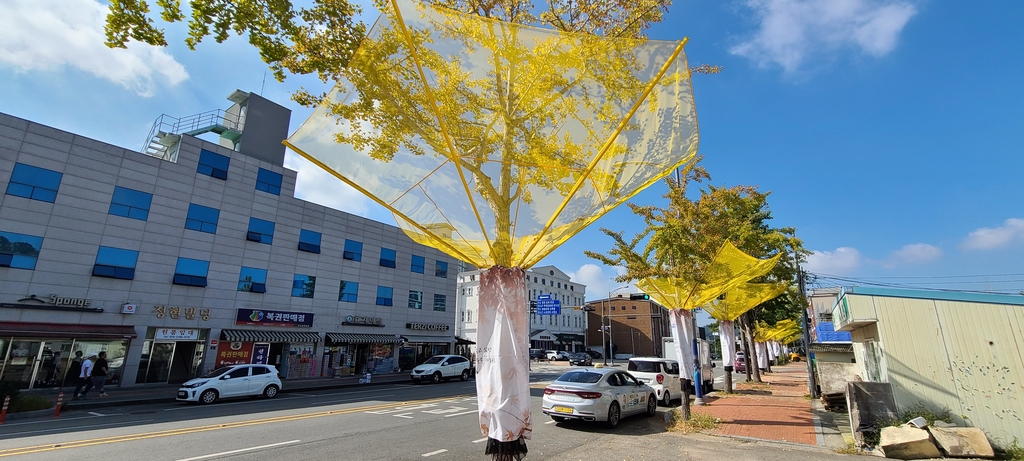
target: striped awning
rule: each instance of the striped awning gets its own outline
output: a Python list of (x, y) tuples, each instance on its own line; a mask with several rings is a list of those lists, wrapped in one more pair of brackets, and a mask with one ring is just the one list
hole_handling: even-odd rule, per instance
[(372, 334), (350, 333), (326, 333), (327, 343), (367, 344), (393, 344), (399, 342), (400, 338), (392, 334)]
[(236, 342), (262, 342), (277, 343), (281, 342), (290, 343), (318, 343), (323, 340), (318, 333), (312, 332), (305, 332), (250, 330), (238, 330), (226, 329), (221, 332), (222, 340)]

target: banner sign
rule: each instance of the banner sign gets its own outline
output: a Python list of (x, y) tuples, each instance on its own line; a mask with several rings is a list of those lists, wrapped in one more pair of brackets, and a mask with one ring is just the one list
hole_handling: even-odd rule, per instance
[(312, 327), (314, 314), (312, 313), (303, 313), (265, 310), (255, 309), (237, 308), (236, 324), (243, 325), (275, 326), (298, 327)]
[(217, 368), (234, 365), (251, 363), (253, 343), (247, 342), (235, 342), (223, 341), (218, 344), (216, 363)]
[(253, 345), (252, 362), (254, 364), (268, 364), (269, 350), (270, 345), (266, 343), (261, 343)]
[(199, 336), (199, 329), (176, 329), (162, 328), (156, 330), (154, 337), (157, 340), (197, 340)]

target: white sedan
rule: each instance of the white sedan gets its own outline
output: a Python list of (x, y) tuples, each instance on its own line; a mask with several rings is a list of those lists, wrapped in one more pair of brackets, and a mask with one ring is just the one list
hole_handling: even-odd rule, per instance
[(281, 388), (281, 383), (276, 367), (270, 365), (254, 364), (237, 365), (222, 367), (212, 371), (200, 378), (196, 378), (185, 382), (178, 391), (176, 400), (209, 404), (221, 398), (248, 396), (263, 396), (269, 398), (275, 397)]
[(643, 413), (649, 416), (655, 415), (657, 408), (657, 400), (654, 390), (628, 373), (620, 370), (608, 368), (580, 368), (566, 372), (545, 389), (542, 404), (542, 411), (558, 423), (572, 419), (576, 420), (605, 422), (608, 427), (616, 427), (622, 417)]

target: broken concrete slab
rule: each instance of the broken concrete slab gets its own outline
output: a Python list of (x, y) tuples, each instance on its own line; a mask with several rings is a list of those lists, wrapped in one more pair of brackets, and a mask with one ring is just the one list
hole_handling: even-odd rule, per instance
[(939, 448), (949, 457), (981, 458), (991, 458), (995, 455), (992, 447), (983, 431), (977, 428), (954, 428), (932, 427), (928, 429)]
[(902, 459), (906, 460), (928, 458), (938, 458), (942, 456), (939, 450), (933, 442), (928, 431), (908, 426), (886, 427), (881, 430), (879, 447), (884, 453), (887, 458)]
[(948, 428), (952, 428), (959, 427), (955, 424), (940, 420), (935, 420), (932, 425), (934, 427)]

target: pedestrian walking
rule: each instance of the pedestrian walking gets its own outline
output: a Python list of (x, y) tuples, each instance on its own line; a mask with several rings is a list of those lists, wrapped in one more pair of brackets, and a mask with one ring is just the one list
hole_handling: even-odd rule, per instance
[[(93, 387), (93, 383), (91, 379), (94, 363), (96, 359), (96, 355), (92, 355), (83, 361), (80, 374), (79, 375), (79, 387), (76, 387), (74, 399), (87, 399), (86, 395), (89, 390)], [(78, 392), (80, 388), (82, 392)]]
[(101, 398), (109, 395), (105, 392), (104, 386), (108, 371), (108, 363), (106, 359), (106, 351), (101, 351), (98, 355), (92, 370), (92, 384), (98, 391)]
[[(68, 368), (64, 376), (64, 386), (72, 385), (76, 386), (76, 390), (79, 389), (79, 378), (83, 361), (83, 351), (76, 351), (74, 356), (69, 364)], [(76, 391), (74, 395), (78, 395)]]

